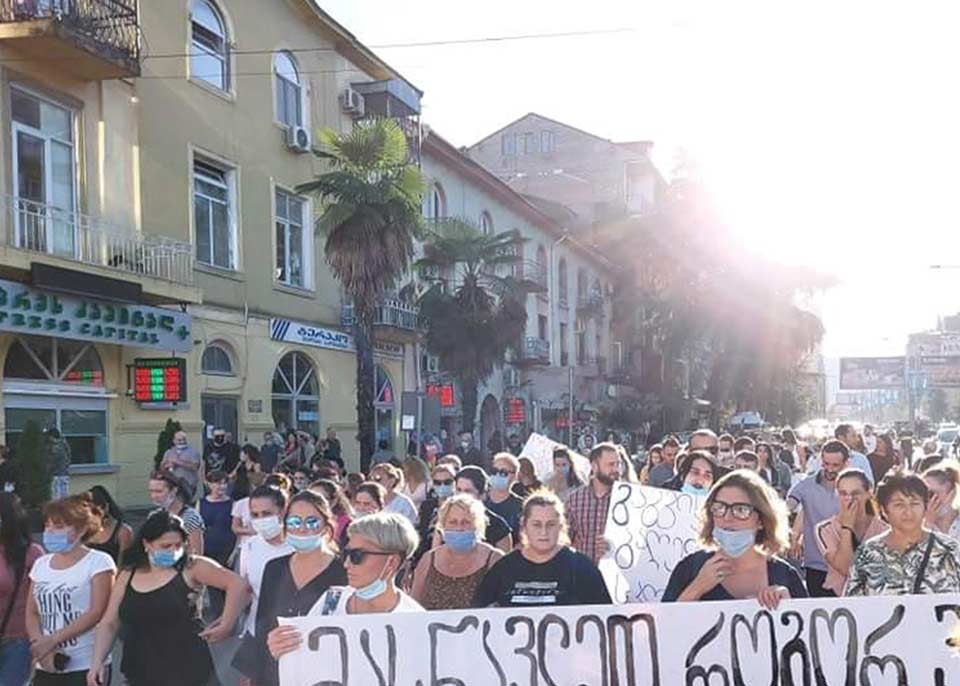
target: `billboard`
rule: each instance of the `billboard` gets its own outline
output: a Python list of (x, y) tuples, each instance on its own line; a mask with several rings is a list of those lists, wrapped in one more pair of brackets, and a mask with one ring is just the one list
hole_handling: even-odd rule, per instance
[(905, 387), (905, 357), (848, 357), (840, 359), (840, 390), (901, 389)]
[(927, 388), (953, 388), (960, 387), (960, 356), (955, 355), (951, 356), (924, 356), (920, 358), (920, 372)]

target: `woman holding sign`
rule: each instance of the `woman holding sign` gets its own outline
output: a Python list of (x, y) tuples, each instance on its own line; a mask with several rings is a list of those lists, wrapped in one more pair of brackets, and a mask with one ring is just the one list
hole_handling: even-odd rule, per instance
[(719, 479), (714, 485), (705, 502), (700, 540), (705, 549), (687, 556), (674, 569), (662, 598), (662, 602), (757, 598), (762, 606), (773, 609), (785, 598), (807, 597), (806, 587), (795, 569), (777, 555), (788, 548), (787, 512), (783, 503), (758, 474), (745, 471), (735, 471)]
[(611, 600), (602, 576), (590, 558), (570, 548), (563, 502), (554, 494), (545, 490), (530, 495), (524, 502), (521, 518), (521, 546), (495, 563), (485, 575), (474, 597), (473, 607), (503, 606), (507, 607), (556, 606), (591, 604), (610, 604)]
[(931, 493), (923, 479), (913, 473), (891, 472), (883, 479), (877, 488), (876, 498), (883, 518), (891, 527), (889, 531), (866, 542), (858, 548), (848, 579), (845, 594), (849, 596), (917, 594), (928, 593), (960, 593), (960, 543), (946, 535), (927, 529), (924, 525), (924, 518), (931, 502)]
[[(399, 570), (413, 553), (419, 543), (418, 534), (405, 516), (394, 513), (375, 513), (353, 522), (348, 529), (348, 546), (343, 551), (349, 587), (334, 587), (325, 592), (306, 615), (315, 616), (423, 611), (423, 607), (397, 587), (394, 580)], [(276, 659), (297, 649), (303, 641), (303, 636), (293, 626), (279, 626), (268, 633), (267, 645), (272, 656)]]

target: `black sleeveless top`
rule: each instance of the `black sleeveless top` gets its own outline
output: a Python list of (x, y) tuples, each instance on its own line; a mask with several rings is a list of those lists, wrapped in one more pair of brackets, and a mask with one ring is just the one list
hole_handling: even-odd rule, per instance
[(197, 635), (204, 628), (196, 615), (195, 606), (191, 601), (192, 591), (180, 572), (163, 586), (145, 593), (138, 592), (131, 586), (132, 572), (118, 611), (125, 631), (121, 669), (130, 686), (203, 686), (217, 683), (210, 651), (204, 640)]
[(120, 561), (120, 550), (119, 533), (123, 525), (121, 521), (117, 521), (111, 534), (107, 541), (100, 543), (87, 542), (86, 546), (92, 549), (101, 551), (109, 555), (113, 559), (115, 563), (119, 565)]

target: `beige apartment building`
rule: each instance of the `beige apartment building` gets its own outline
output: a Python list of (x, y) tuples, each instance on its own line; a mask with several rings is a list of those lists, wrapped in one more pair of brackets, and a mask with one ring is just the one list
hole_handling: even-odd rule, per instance
[[(0, 362), (3, 366), (1, 425), (11, 446), (28, 418), (61, 429), (74, 452), (72, 491), (103, 482), (123, 504), (143, 504), (157, 436), (168, 417), (181, 421), (198, 451), (213, 425), (227, 428), (238, 442), (259, 442), (263, 430), (297, 428), (320, 434), (328, 425), (338, 429), (349, 467), (359, 461), (355, 441), (355, 363), (348, 329), (350, 310), (324, 263), (322, 238), (313, 235), (314, 202), (293, 190), (323, 169), (311, 153), (319, 128), (347, 129), (357, 117), (374, 114), (398, 117), (417, 142), (420, 93), (310, 0), (191, 0), (139, 3), (134, 0), (4, 3), (0, 15), (4, 137), (0, 136), (3, 212), (0, 254)], [(415, 387), (417, 312), (397, 301), (384, 301), (377, 318), (377, 433), (391, 443), (397, 438), (400, 392)], [(134, 397), (138, 379), (150, 379), (152, 365), (169, 387), (140, 385), (145, 397)], [(173, 402), (178, 382), (186, 391)]]

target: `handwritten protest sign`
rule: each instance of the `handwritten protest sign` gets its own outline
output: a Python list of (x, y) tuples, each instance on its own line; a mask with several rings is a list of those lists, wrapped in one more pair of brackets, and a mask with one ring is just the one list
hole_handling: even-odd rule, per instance
[(613, 487), (604, 536), (610, 543), (610, 552), (597, 563), (615, 603), (651, 602), (659, 600), (677, 563), (698, 548), (699, 512), (704, 499), (692, 495), (625, 482), (616, 482)]
[(957, 650), (947, 643), (960, 617), (960, 594), (783, 601), (776, 611), (763, 610), (755, 600), (619, 606), (586, 606), (305, 617), (280, 621), (297, 627), (304, 639), (299, 649), (280, 659), (280, 686), (505, 686), (509, 684), (644, 686), (741, 686), (751, 684), (879, 686), (883, 684), (944, 686), (957, 683)]
[[(540, 434), (532, 433), (529, 437), (518, 457), (528, 457), (534, 465), (537, 475), (542, 478), (553, 472), (553, 453), (556, 448), (566, 448), (566, 446)], [(570, 451), (574, 464), (574, 469), (584, 478), (590, 474), (590, 464), (587, 458), (571, 450)]]

